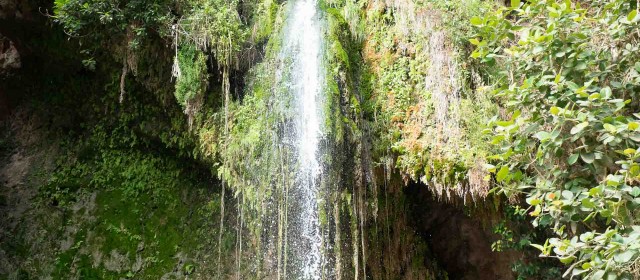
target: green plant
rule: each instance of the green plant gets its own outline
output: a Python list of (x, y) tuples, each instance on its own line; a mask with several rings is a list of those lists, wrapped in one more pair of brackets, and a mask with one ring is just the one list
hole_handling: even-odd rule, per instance
[(242, 22), (238, 12), (238, 1), (206, 0), (183, 0), (184, 10), (184, 17), (179, 20), (177, 25), (174, 25), (180, 37), (186, 39), (186, 44), (192, 44), (203, 50), (209, 50), (220, 67), (231, 67), (233, 62), (238, 63), (238, 53), (243, 46), (248, 34), (246, 25)]
[(640, 248), (640, 227), (636, 226), (640, 207), (639, 174), (640, 143), (638, 93), (640, 89), (640, 61), (638, 23), (640, 19), (635, 1), (609, 0), (590, 1), (587, 5), (580, 2), (541, 0), (523, 2), (512, 0), (511, 5), (482, 17), (473, 17), (470, 22), (477, 28), (477, 36), (469, 41), (477, 47), (471, 56), (479, 59), (489, 67), (486, 73), (493, 79), (496, 97), (508, 112), (509, 118), (495, 117), (486, 132), (493, 137), (492, 141), (500, 151), (489, 158), (493, 164), (486, 166), (492, 171), (499, 186), (496, 190), (509, 196), (524, 194), (535, 226), (552, 229), (555, 237), (547, 239), (544, 245), (532, 245), (541, 250), (543, 256), (556, 258), (569, 267), (564, 275), (595, 279), (639, 277), (637, 266)]
[(177, 56), (178, 62), (177, 78), (175, 87), (176, 87), (174, 94), (179, 104), (185, 107), (196, 98), (202, 98), (207, 88), (208, 82), (208, 77), (206, 61), (207, 56), (203, 53), (199, 51), (189, 44), (179, 49)]
[(188, 264), (184, 265), (184, 274), (187, 275), (191, 275), (195, 270), (195, 266), (192, 264)]
[(546, 263), (542, 262), (529, 262), (529, 263), (519, 260), (512, 264), (512, 271), (516, 273), (516, 280), (537, 279), (548, 280), (557, 279), (561, 278), (561, 273), (560, 269), (553, 267)]
[(124, 40), (126, 44), (134, 49), (152, 32), (159, 32), (166, 33), (170, 22), (174, 20), (170, 10), (171, 5), (170, 1), (152, 1), (144, 0), (122, 1), (112, 1), (90, 0), (86, 1), (74, 0), (55, 0), (54, 4), (53, 19), (62, 25), (67, 34), (90, 43), (95, 43), (96, 47), (106, 42), (120, 44), (119, 40)]

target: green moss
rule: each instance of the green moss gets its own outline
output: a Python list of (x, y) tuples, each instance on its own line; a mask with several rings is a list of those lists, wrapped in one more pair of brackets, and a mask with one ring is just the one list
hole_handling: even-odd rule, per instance
[(61, 279), (66, 278), (70, 275), (72, 268), (75, 264), (79, 248), (86, 236), (86, 230), (82, 229), (74, 236), (74, 246), (67, 250), (58, 254), (55, 259), (54, 270), (51, 276), (55, 279)]
[[(208, 212), (197, 212), (198, 216), (191, 216), (194, 208), (205, 207), (206, 198), (192, 195), (186, 196), (194, 205), (184, 203), (186, 192), (197, 192), (199, 185), (188, 176), (182, 175), (178, 167), (170, 163), (147, 165), (142, 172), (153, 174), (155, 169), (170, 176), (148, 178), (147, 183), (156, 183), (165, 186), (159, 189), (163, 194), (158, 196), (153, 189), (141, 189), (133, 199), (128, 190), (137, 176), (119, 178), (118, 180), (106, 180), (98, 187), (94, 210), (88, 214), (94, 218), (72, 225), (81, 229), (75, 235), (74, 247), (57, 255), (53, 278), (61, 279), (76, 275), (98, 279), (115, 279), (124, 277), (129, 278), (133, 275), (139, 279), (156, 279), (173, 270), (177, 263), (176, 258), (179, 253), (192, 258), (196, 251), (200, 250), (201, 222), (212, 213)], [(121, 155), (120, 164), (110, 166), (114, 169), (110, 171), (103, 167), (97, 169), (93, 176), (104, 176), (105, 171), (116, 175), (123, 166), (125, 170), (130, 167), (141, 166), (134, 152), (127, 155)], [(126, 266), (120, 273), (106, 270), (104, 260), (110, 256), (112, 251), (127, 257), (123, 260)], [(86, 252), (98, 250), (103, 257), (102, 265), (95, 267), (95, 259)], [(144, 265), (139, 272), (130, 271), (138, 256), (144, 260)], [(226, 241), (225, 250), (230, 252), (234, 242)]]

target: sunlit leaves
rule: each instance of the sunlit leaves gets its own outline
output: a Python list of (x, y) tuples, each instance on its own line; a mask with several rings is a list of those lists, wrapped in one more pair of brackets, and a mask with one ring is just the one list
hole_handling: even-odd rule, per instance
[(500, 170), (496, 173), (496, 179), (499, 181), (504, 181), (509, 173), (509, 168), (506, 166), (502, 166)]
[(579, 133), (590, 124), (587, 122), (582, 122), (573, 127), (570, 132), (571, 134), (575, 134)]
[(473, 17), (472, 17), (470, 21), (472, 25), (479, 26), (483, 24), (483, 19), (479, 17), (475, 16)]
[[(535, 245), (546, 255), (556, 257), (569, 267), (565, 275), (599, 279), (627, 275), (623, 266), (638, 259), (640, 228), (633, 227), (640, 212), (639, 163), (639, 120), (637, 99), (640, 88), (640, 46), (636, 36), (640, 19), (636, 7), (623, 0), (603, 0), (591, 2), (589, 10), (583, 9), (577, 1), (511, 1), (511, 5), (484, 17), (472, 19), (472, 25), (476, 26), (473, 57), (486, 63), (488, 72), (497, 82), (495, 91), (507, 110), (526, 112), (515, 122), (498, 117), (491, 123), (493, 143), (499, 148), (499, 152), (489, 158), (500, 169), (496, 173), (496, 181), (504, 194), (524, 193), (534, 225), (552, 228), (557, 235), (544, 245)], [(521, 177), (510, 177), (518, 172), (525, 172)], [(575, 234), (581, 234), (581, 240), (570, 237)], [(611, 267), (612, 262), (624, 265)]]
[(638, 12), (637, 10), (633, 10), (628, 14), (627, 19), (630, 22), (637, 22), (639, 20), (638, 16)]
[(549, 132), (543, 131), (541, 131), (537, 133), (533, 136), (543, 142), (551, 138), (551, 134)]

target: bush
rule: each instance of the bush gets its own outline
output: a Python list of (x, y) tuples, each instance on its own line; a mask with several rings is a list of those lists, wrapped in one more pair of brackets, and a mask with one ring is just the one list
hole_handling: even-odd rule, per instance
[(640, 227), (636, 226), (640, 203), (639, 131), (638, 96), (640, 89), (639, 15), (635, 1), (597, 0), (584, 4), (568, 1), (526, 1), (512, 0), (510, 6), (482, 17), (475, 17), (470, 21), (477, 29), (477, 36), (469, 41), (477, 47), (472, 55), (494, 70), (486, 71), (495, 84), (495, 93), (510, 116), (506, 120), (496, 115), (488, 132), (500, 151), (490, 158), (495, 165), (488, 166), (495, 175), (499, 191), (508, 195), (523, 194), (529, 206), (529, 212), (535, 226), (553, 229), (554, 237), (548, 239), (544, 245), (532, 245), (541, 250), (543, 256), (556, 258), (569, 267), (564, 276), (576, 276), (594, 279), (639, 277), (638, 262), (640, 243)]

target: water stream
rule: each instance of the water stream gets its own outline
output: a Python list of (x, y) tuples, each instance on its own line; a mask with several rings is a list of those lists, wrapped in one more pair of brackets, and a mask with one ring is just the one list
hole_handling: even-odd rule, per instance
[(293, 174), (287, 197), (286, 214), (287, 218), (286, 229), (286, 253), (288, 257), (286, 275), (282, 276), (291, 279), (321, 279), (323, 267), (326, 259), (323, 253), (323, 243), (319, 218), (320, 181), (323, 171), (320, 144), (323, 136), (321, 126), (323, 122), (323, 96), (324, 72), (322, 62), (322, 50), (323, 42), (321, 34), (322, 24), (316, 0), (298, 0), (293, 3), (284, 27), (283, 42), (279, 57), (279, 73), (281, 86), (277, 87), (276, 98), (286, 98), (287, 118), (280, 140), (288, 150), (285, 154)]

